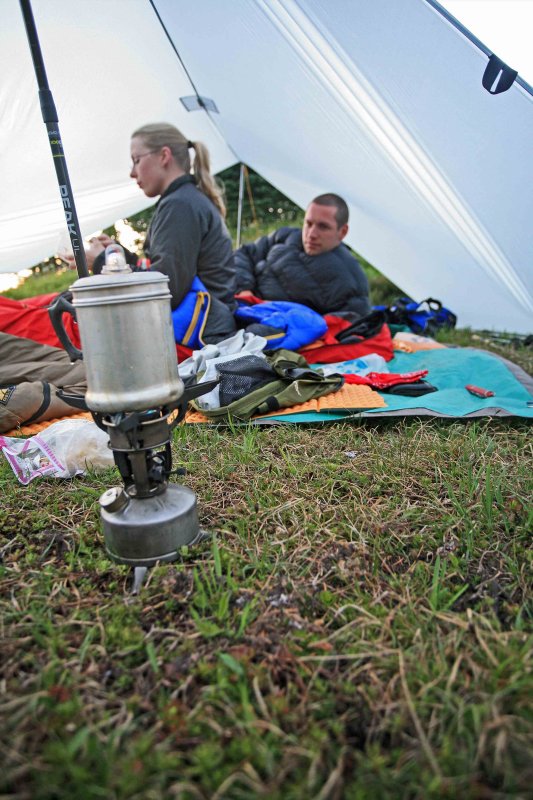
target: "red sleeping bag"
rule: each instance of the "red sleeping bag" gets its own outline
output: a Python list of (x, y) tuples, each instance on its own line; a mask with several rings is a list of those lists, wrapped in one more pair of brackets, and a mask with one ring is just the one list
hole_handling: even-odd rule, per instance
[[(336, 336), (351, 327), (352, 323), (342, 318), (331, 315), (325, 315), (328, 329), (325, 335), (312, 344), (299, 350), (309, 363), (331, 363), (353, 359), (371, 353), (376, 353), (389, 361), (394, 355), (390, 330), (386, 324), (382, 325), (376, 334), (362, 338), (360, 342), (340, 343)], [(50, 320), (48, 307), (57, 296), (57, 292), (25, 299), (21, 301), (0, 297), (0, 331), (61, 349), (62, 347)], [(63, 315), (63, 323), (68, 336), (76, 347), (81, 348), (78, 325), (72, 316), (66, 311)], [(193, 353), (191, 349), (176, 344), (177, 358), (182, 361)]]
[(340, 343), (336, 336), (354, 325), (345, 319), (327, 314), (324, 318), (328, 325), (328, 331), (323, 337), (307, 347), (301, 348), (299, 352), (303, 355), (309, 364), (318, 363), (332, 363), (354, 359), (372, 353), (376, 353), (388, 361), (392, 360), (394, 354), (390, 330), (387, 324), (382, 324), (377, 333), (359, 341), (348, 343)]
[[(62, 349), (62, 345), (56, 334), (49, 317), (48, 307), (59, 294), (52, 293), (28, 298), (21, 301), (0, 297), (0, 331), (13, 335), (32, 340), (39, 343)], [(70, 313), (65, 312), (62, 317), (63, 323), (68, 336), (76, 347), (81, 349), (78, 325)], [(192, 350), (177, 343), (176, 348), (178, 360), (183, 361), (192, 354)]]
[[(33, 340), (39, 343), (63, 349), (56, 334), (51, 322), (48, 311), (48, 307), (58, 294), (53, 293), (24, 299), (21, 301), (0, 297), (0, 331), (9, 334)], [(63, 313), (63, 323), (68, 336), (76, 347), (80, 348), (80, 341), (77, 323), (69, 313)]]

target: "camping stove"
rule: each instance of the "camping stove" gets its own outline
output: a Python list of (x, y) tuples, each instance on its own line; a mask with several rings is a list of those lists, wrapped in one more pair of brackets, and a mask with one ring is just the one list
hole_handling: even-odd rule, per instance
[(120, 413), (109, 415), (93, 414), (99, 424), (109, 435), (115, 461), (124, 483), (124, 487), (111, 487), (99, 499), (105, 544), (108, 554), (115, 561), (133, 566), (151, 567), (158, 561), (172, 561), (178, 557), (180, 547), (197, 543), (204, 535), (199, 526), (195, 493), (185, 486), (167, 483), (171, 472), (171, 420), (178, 418), (178, 412), (163, 408), (142, 413)]
[(106, 255), (106, 266), (101, 275), (80, 279), (71, 286), (72, 303), (63, 297), (50, 312), (54, 326), (72, 360), (83, 356), (67, 337), (61, 322), (62, 311), (68, 310), (77, 317), (87, 375), (88, 390), (83, 401), (61, 394), (67, 402), (90, 410), (97, 425), (108, 433), (112, 451), (124, 485), (106, 490), (99, 500), (106, 549), (112, 560), (136, 567), (150, 567), (158, 561), (175, 561), (182, 546), (194, 544), (205, 536), (199, 526), (195, 493), (187, 487), (168, 482), (172, 473), (171, 434), (174, 427), (184, 417), (188, 400), (212, 389), (212, 382), (185, 388), (178, 374), (167, 277), (157, 272), (132, 273), (115, 244)]

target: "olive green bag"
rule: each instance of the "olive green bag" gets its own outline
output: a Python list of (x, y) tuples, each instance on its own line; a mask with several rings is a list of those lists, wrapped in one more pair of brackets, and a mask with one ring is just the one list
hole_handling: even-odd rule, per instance
[(339, 374), (324, 376), (321, 371), (312, 369), (301, 355), (289, 350), (279, 350), (271, 356), (267, 356), (267, 361), (273, 371), (273, 380), (261, 386), (226, 406), (209, 410), (202, 409), (195, 400), (191, 402), (192, 406), (210, 419), (219, 420), (230, 417), (239, 420), (248, 420), (255, 414), (264, 414), (287, 408), (336, 391), (344, 384), (344, 377)]

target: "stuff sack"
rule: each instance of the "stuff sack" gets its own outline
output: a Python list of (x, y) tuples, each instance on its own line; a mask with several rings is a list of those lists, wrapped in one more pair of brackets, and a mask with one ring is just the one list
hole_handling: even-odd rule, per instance
[(385, 311), (388, 324), (399, 325), (407, 325), (414, 333), (432, 336), (441, 328), (454, 328), (458, 319), (452, 311), (444, 307), (440, 301), (432, 298), (428, 298), (418, 303), (406, 297), (401, 297), (390, 306), (376, 306), (375, 309)]

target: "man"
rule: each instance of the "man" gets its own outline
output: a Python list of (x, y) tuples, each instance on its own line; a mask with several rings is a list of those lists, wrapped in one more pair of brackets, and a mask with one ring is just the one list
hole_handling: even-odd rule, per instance
[(277, 300), (298, 302), (307, 306), (321, 314), (350, 312), (353, 317), (363, 317), (371, 312), (368, 280), (358, 261), (342, 242), (348, 232), (348, 208), (344, 200), (336, 194), (328, 193), (314, 198), (306, 210), (303, 229), (284, 227), (267, 236), (259, 238), (255, 243), (242, 246), (235, 254), (237, 274), (237, 292), (244, 299), (253, 295), (264, 300)]

